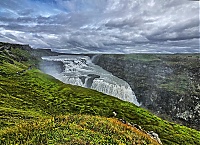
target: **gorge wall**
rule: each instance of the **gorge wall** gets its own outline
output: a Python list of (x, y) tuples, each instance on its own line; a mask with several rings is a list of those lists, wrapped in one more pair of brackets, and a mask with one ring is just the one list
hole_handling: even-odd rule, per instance
[(200, 72), (200, 67), (199, 54), (194, 54), (188, 55), (184, 54), (170, 55), (143, 54), (131, 54), (129, 55), (101, 55), (95, 58), (94, 61), (95, 63), (111, 73), (116, 76), (128, 82), (135, 93), (138, 101), (142, 104), (143, 107), (148, 109), (160, 116), (171, 121), (175, 121), (194, 128), (200, 130), (200, 83), (199, 85), (200, 79), (199, 80)]

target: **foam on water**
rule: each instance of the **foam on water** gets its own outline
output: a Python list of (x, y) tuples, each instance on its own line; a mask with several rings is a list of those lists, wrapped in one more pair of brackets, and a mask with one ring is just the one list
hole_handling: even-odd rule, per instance
[[(53, 56), (43, 57), (42, 59), (46, 61), (48, 61), (63, 62), (64, 68), (62, 72), (56, 72), (53, 67), (53, 65), (47, 66), (44, 63), (42, 69), (44, 72), (49, 74), (60, 80), (65, 83), (84, 87), (93, 89), (98, 91), (109, 95), (114, 96), (122, 100), (131, 102), (138, 106), (139, 106), (139, 104), (134, 93), (128, 83), (123, 80), (112, 75), (111, 73), (92, 63), (91, 59), (87, 56), (75, 55), (63, 55), (59, 56)], [(52, 73), (50, 70), (54, 70)]]

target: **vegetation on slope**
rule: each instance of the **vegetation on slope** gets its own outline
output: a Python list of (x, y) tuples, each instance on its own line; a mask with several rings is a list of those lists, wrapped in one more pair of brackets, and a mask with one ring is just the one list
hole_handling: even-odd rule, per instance
[(50, 76), (43, 73), (34, 67), (29, 67), (38, 62), (36, 59), (30, 56), (29, 50), (17, 49), (13, 48), (9, 50), (1, 50), (0, 53), (0, 140), (0, 144), (54, 144), (58, 143), (63, 144), (88, 144), (118, 144), (122, 143), (127, 144), (157, 144), (143, 133), (129, 126), (123, 124), (113, 118), (113, 111), (117, 112), (117, 118), (123, 118), (129, 122), (132, 122), (141, 125), (144, 129), (148, 131), (152, 130), (158, 134), (164, 144), (200, 144), (200, 134), (198, 131), (182, 126), (162, 120), (149, 112), (130, 103), (122, 101), (118, 99), (93, 90), (65, 84), (57, 80)]
[(0, 136), (2, 137), (1, 143), (5, 144), (58, 144), (56, 143), (63, 144), (159, 144), (154, 140), (153, 140), (146, 134), (132, 127), (126, 125), (122, 123), (115, 119), (96, 116), (84, 115), (64, 115), (66, 116), (61, 116), (45, 118), (40, 119), (36, 121), (26, 122), (17, 125), (13, 128), (7, 128), (0, 132)]
[(141, 102), (144, 107), (150, 110), (163, 118), (173, 121), (178, 122), (187, 126), (200, 130), (200, 101), (200, 88), (199, 84), (200, 80), (200, 54), (133, 54), (119, 55), (101, 55), (96, 62), (99, 65), (116, 76), (128, 82), (136, 95), (139, 102)]

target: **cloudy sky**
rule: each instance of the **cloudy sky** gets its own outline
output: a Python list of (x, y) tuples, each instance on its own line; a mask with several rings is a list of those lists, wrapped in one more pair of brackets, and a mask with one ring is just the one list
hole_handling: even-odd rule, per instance
[(50, 48), (55, 51), (71, 53), (156, 53), (171, 53), (200, 52), (199, 43), (200, 39), (199, 22), (199, 8), (200, 2), (196, 1), (182, 0), (0, 0), (0, 41), (16, 43), (29, 44), (35, 48)]

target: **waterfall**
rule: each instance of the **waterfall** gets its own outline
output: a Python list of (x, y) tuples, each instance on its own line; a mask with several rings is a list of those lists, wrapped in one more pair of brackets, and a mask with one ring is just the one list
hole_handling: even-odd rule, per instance
[[(70, 84), (88, 88), (93, 89), (98, 91), (118, 98), (122, 100), (131, 102), (138, 106), (139, 106), (139, 104), (134, 93), (131, 88), (129, 84), (123, 80), (114, 76), (109, 72), (94, 64), (88, 56), (74, 55), (64, 55), (60, 56), (53, 56), (43, 57), (42, 59), (46, 61), (57, 62), (62, 62), (64, 66), (65, 67), (61, 66), (61, 68), (64, 68), (63, 72), (58, 71), (56, 72), (55, 66), (50, 63), (51, 65), (47, 66), (44, 64), (41, 65), (44, 66), (42, 70), (46, 73), (51, 75), (63, 82), (67, 84)], [(53, 73), (49, 70), (54, 70)]]
[(60, 79), (61, 81), (67, 84), (70, 84), (84, 87), (84, 86), (80, 78), (76, 77), (62, 77), (62, 79)]
[(93, 85), (92, 83), (91, 89), (98, 90), (96, 91), (102, 92), (106, 94), (114, 96), (121, 99), (122, 100), (132, 102), (137, 105), (139, 105), (135, 96), (131, 88), (129, 88), (131, 87), (127, 85), (123, 85), (113, 84), (109, 83), (103, 80), (94, 80)]

